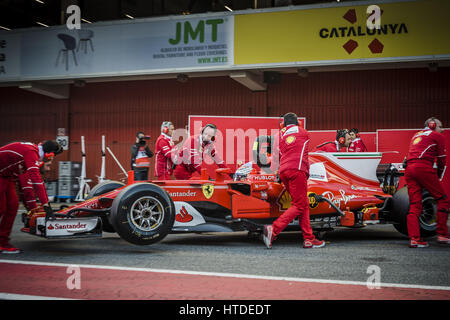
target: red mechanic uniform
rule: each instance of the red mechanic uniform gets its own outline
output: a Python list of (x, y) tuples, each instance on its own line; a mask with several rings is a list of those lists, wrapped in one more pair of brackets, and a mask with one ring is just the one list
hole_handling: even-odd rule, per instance
[(32, 210), (38, 207), (37, 204), (36, 198), (33, 190), (33, 186), (31, 180), (28, 176), (27, 174), (20, 174), (18, 178), (20, 188), (22, 189), (23, 204), (28, 211)]
[[(445, 139), (443, 135), (430, 129), (425, 129), (415, 134), (411, 141), (407, 158), (407, 167), (405, 171), (405, 176), (410, 202), (410, 210), (407, 217), (408, 235), (411, 240), (420, 240), (420, 229), (418, 219), (422, 211), (422, 188), (425, 188), (437, 201), (437, 235), (448, 237), (447, 221), (448, 217), (450, 202), (439, 180), (444, 176), (446, 160)], [(435, 160), (437, 160), (437, 174), (433, 167)]]
[(7, 145), (0, 148), (0, 208), (2, 208), (0, 226), (0, 245), (8, 242), (9, 237), (19, 205), (18, 197), (16, 193), (15, 182), (15, 178), (22, 174), (26, 174), (31, 181), (32, 188), (43, 205), (48, 203), (48, 199), (44, 183), (40, 174), (39, 167), (40, 162), (39, 147), (31, 143), (16, 142)]
[(156, 161), (155, 162), (155, 176), (160, 180), (170, 180), (170, 176), (172, 175), (173, 171), (173, 165), (172, 158), (173, 154), (176, 150), (174, 148), (174, 144), (172, 138), (166, 134), (162, 133), (158, 138), (155, 144)]
[(357, 138), (355, 139), (354, 139), (348, 148), (348, 152), (367, 152), (367, 149), (365, 145), (361, 139), (362, 138)]
[(178, 155), (178, 164), (175, 169), (174, 176), (179, 180), (186, 180), (191, 178), (193, 173), (198, 172), (196, 173), (201, 174), (201, 167), (204, 155), (209, 154), (211, 157), (220, 168), (227, 168), (222, 159), (218, 155), (216, 151), (215, 146), (213, 142), (206, 143), (202, 141), (201, 135), (196, 135), (190, 137), (183, 146), (181, 150)]
[(337, 141), (331, 141), (318, 146), (317, 145), (315, 152), (346, 152), (346, 150), (340, 150), (339, 145)]
[(279, 172), (280, 178), (292, 198), (291, 207), (283, 213), (280, 217), (276, 219), (272, 225), (273, 229), (273, 236), (277, 235), (286, 228), (288, 224), (298, 216), (300, 226), (302, 230), (304, 240), (315, 240), (310, 224), (309, 207), (309, 203), (307, 195), (307, 181), (309, 177), (309, 161), (308, 150), (310, 138), (308, 132), (304, 129), (296, 125), (289, 125), (281, 130), (278, 138), (278, 142), (274, 143), (274, 150), (278, 145), (279, 153)]

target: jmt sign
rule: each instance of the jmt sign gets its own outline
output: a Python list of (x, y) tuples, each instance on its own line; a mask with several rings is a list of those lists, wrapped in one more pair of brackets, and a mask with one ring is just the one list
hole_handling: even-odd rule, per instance
[(204, 43), (205, 39), (205, 29), (211, 30), (211, 41), (216, 43), (218, 36), (218, 31), (219, 25), (224, 24), (224, 19), (219, 18), (215, 19), (201, 20), (195, 25), (189, 21), (181, 22), (177, 22), (176, 25), (175, 36), (169, 39), (169, 43), (172, 45), (178, 45), (183, 38), (184, 44), (188, 44), (190, 40), (197, 40), (197, 37), (200, 43)]

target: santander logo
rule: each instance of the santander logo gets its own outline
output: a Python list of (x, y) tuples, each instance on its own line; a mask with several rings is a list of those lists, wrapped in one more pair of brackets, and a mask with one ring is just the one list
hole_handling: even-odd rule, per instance
[(55, 230), (73, 229), (83, 229), (87, 227), (87, 225), (79, 222), (75, 224), (63, 224), (55, 223), (54, 226), (51, 224), (47, 227), (48, 230), (52, 230), (57, 229)]
[(193, 216), (189, 214), (184, 206), (183, 205), (179, 213), (176, 214), (175, 220), (182, 223), (186, 223), (191, 221), (193, 220)]

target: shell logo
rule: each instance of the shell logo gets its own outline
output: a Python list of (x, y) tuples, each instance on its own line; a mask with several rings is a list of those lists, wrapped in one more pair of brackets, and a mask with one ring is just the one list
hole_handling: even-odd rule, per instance
[(413, 144), (414, 145), (418, 144), (422, 139), (421, 137), (416, 137), (418, 138), (414, 139)]
[(290, 195), (287, 191), (285, 188), (278, 199), (278, 203), (280, 207), (280, 210), (283, 211), (287, 210), (291, 205), (292, 199)]
[(286, 138), (286, 143), (289, 144), (290, 144), (295, 141), (295, 136), (290, 136)]

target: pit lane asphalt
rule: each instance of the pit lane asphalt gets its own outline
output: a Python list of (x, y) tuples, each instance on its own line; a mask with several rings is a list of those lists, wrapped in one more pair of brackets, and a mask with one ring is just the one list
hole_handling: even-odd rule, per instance
[(11, 235), (11, 243), (22, 249), (23, 253), (15, 255), (0, 254), (0, 259), (33, 261), (54, 263), (81, 264), (207, 272), (229, 273), (270, 276), (353, 281), (361, 281), (366, 282), (369, 276), (368, 266), (375, 265), (381, 268), (381, 283), (441, 286), (450, 286), (450, 246), (438, 245), (433, 238), (429, 239), (430, 247), (423, 249), (412, 249), (408, 247), (408, 239), (399, 233), (390, 225), (369, 226), (361, 229), (337, 229), (325, 235), (326, 247), (319, 249), (302, 249), (300, 232), (288, 232), (280, 234), (269, 251), (260, 239), (248, 238), (247, 232), (196, 234), (170, 234), (161, 242), (148, 246), (137, 246), (128, 243), (115, 234), (105, 232), (102, 238), (61, 240), (49, 240), (19, 232), (22, 225), (19, 211)]

